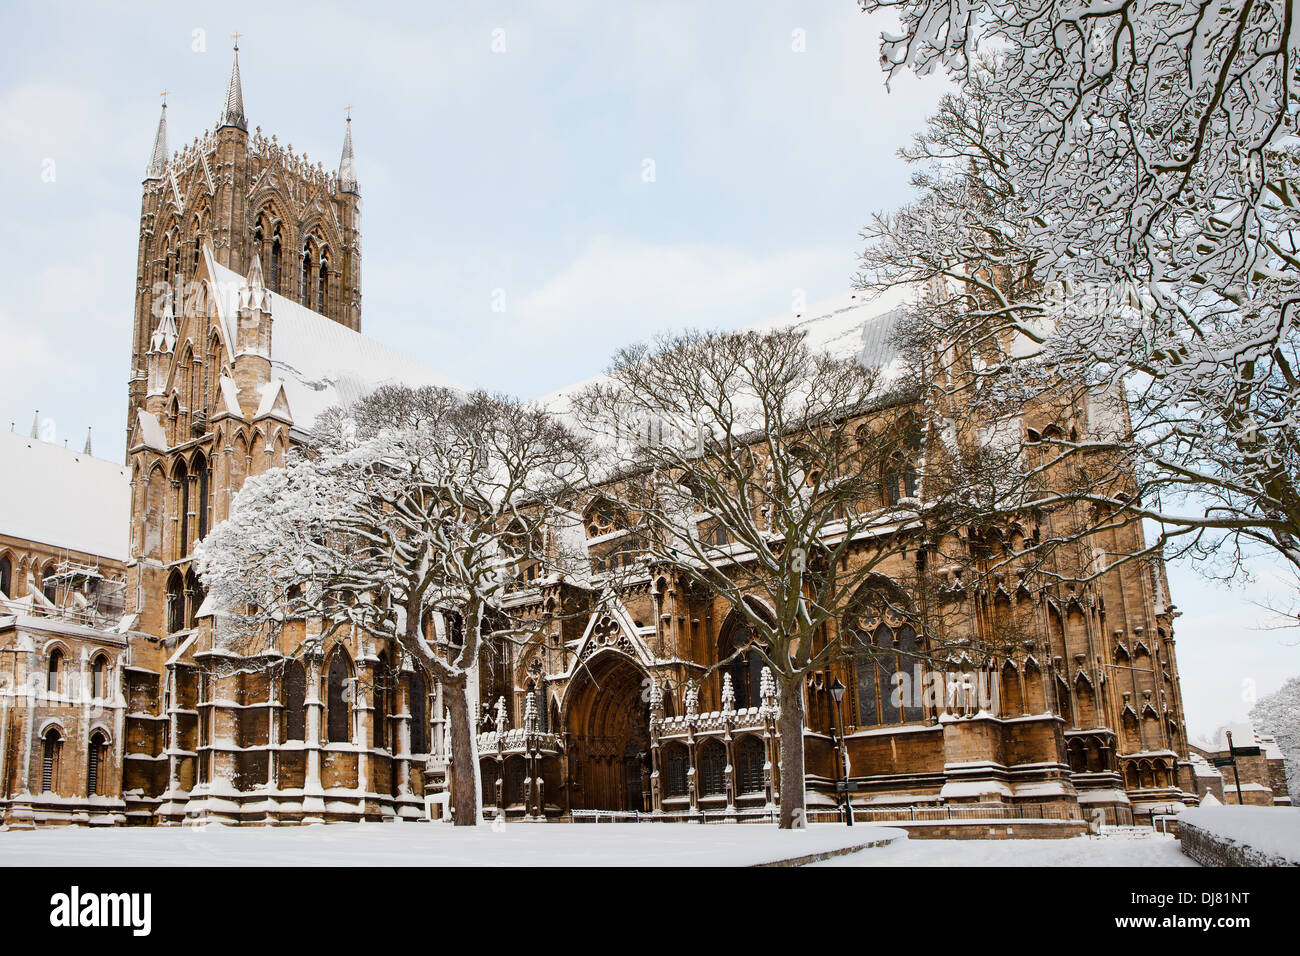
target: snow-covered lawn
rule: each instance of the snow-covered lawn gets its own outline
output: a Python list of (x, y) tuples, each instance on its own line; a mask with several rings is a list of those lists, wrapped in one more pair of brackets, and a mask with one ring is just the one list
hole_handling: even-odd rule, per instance
[(752, 865), (903, 836), (900, 830), (819, 824), (802, 831), (781, 831), (772, 825), (622, 824), (541, 824), (513, 823), (498, 831), (489, 826), (458, 828), (438, 823), (373, 823), (281, 828), (208, 826), (192, 828), (49, 829), (0, 833), (0, 866), (87, 866), (110, 865), (175, 866), (288, 866), (393, 865), (436, 866), (622, 865), (665, 866)]
[(193, 828), (52, 829), (0, 833), (0, 866), (69, 866), (128, 865), (161, 866), (357, 865), (606, 866), (637, 865), (660, 866), (745, 865), (786, 859), (877, 841), (893, 841), (816, 865), (867, 866), (1194, 866), (1173, 838), (1142, 828), (1111, 828), (1101, 835), (1059, 840), (908, 840), (900, 829), (823, 824), (790, 833), (765, 825), (628, 824), (511, 824), (498, 831), (489, 826), (461, 830), (447, 825), (394, 823), (272, 828), (197, 827)]
[(1144, 828), (1106, 828), (1100, 835), (1060, 839), (1026, 840), (905, 840), (824, 861), (818, 866), (1012, 866), (1016, 867), (1081, 866), (1194, 866), (1198, 865), (1183, 854), (1175, 838)]

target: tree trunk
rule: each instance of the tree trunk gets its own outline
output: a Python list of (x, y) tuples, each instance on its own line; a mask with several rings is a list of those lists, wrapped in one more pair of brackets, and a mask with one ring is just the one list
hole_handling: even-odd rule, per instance
[(455, 826), (476, 826), (481, 817), (479, 789), (480, 774), (478, 765), (476, 739), (472, 723), (467, 692), (467, 677), (463, 675), (442, 682), (444, 701), (449, 711), (452, 766), (451, 802)]
[(780, 715), (778, 721), (780, 779), (779, 783), (780, 797), (779, 827), (783, 829), (801, 829), (807, 826), (805, 799), (804, 750), (804, 709), (800, 676), (778, 679), (778, 696), (780, 704)]

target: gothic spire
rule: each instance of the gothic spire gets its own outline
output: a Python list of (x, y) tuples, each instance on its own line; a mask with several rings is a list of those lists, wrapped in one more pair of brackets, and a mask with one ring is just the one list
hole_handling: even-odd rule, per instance
[(34, 439), (39, 438), (39, 425), (40, 421), (39, 416), (39, 410), (36, 410), (33, 421), (30, 437)]
[(241, 82), (238, 58), (238, 46), (236, 40), (230, 77), (223, 110), (218, 123), (218, 127), (232, 126), (247, 131), (247, 121), (244, 111)]
[(159, 123), (150, 159), (146, 173), (146, 180), (157, 180), (163, 178), (167, 159), (167, 140), (166, 103), (164, 99)]
[(345, 138), (338, 173), (339, 188), (341, 192), (358, 193), (358, 188), (351, 133), (351, 119), (348, 115), (345, 133)]
[(92, 435), (93, 427), (88, 427), (88, 430), (84, 447), (83, 454), (92, 455)]

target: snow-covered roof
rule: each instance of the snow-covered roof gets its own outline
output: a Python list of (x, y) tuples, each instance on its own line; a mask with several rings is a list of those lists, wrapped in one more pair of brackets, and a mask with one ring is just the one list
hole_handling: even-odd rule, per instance
[(126, 466), (12, 432), (0, 432), (0, 534), (121, 561), (128, 558), (130, 507), (130, 474)]
[(1189, 761), (1196, 776), (1214, 778), (1220, 777), (1220, 772), (1209, 763), (1205, 758), (1194, 752), (1189, 755)]
[[(271, 293), (272, 334), (271, 353), (272, 375), (283, 379), (284, 391), (296, 427), (310, 429), (317, 416), (328, 407), (350, 404), (383, 384), (432, 385), (468, 391), (465, 386), (376, 341), (276, 293)], [(238, 292), (246, 279), (218, 262), (208, 253), (208, 267), (214, 278), (214, 298), (229, 343), (233, 346), (236, 336)]]
[(1261, 734), (1257, 737), (1266, 757), (1275, 760), (1280, 760), (1284, 759), (1284, 755), (1274, 736)]
[(1237, 748), (1246, 748), (1260, 746), (1252, 725), (1246, 722), (1228, 724), (1220, 727), (1205, 749), (1215, 752), (1228, 751), (1227, 733), (1231, 733), (1233, 746)]
[(815, 303), (795, 313), (787, 313), (750, 326), (751, 330), (764, 332), (787, 328), (805, 332), (807, 347), (843, 358), (856, 358), (864, 367), (880, 369), (885, 378), (890, 378), (897, 373), (898, 352), (891, 341), (902, 315), (901, 306), (904, 298), (911, 293), (907, 288), (901, 288), (892, 294), (871, 296), (863, 292), (851, 292)]

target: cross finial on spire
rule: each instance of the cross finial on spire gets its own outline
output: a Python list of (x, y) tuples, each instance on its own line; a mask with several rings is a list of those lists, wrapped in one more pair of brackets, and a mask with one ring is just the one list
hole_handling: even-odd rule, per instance
[(341, 192), (358, 193), (358, 187), (351, 133), (351, 119), (350, 115), (351, 105), (344, 108), (347, 114), (345, 130), (345, 138), (338, 171), (338, 187)]
[(242, 97), (242, 87), (239, 67), (237, 38), (239, 34), (233, 34), (236, 39), (230, 77), (223, 111), (217, 127), (232, 126), (247, 131), (247, 124)]
[(167, 91), (163, 90), (161, 95), (163, 98), (159, 123), (149, 163), (146, 172), (146, 180), (154, 180), (163, 178), (167, 159), (166, 130), (166, 101)]
[(238, 52), (238, 40), (240, 36), (240, 33), (236, 32), (231, 35), (234, 42), (234, 50)]

